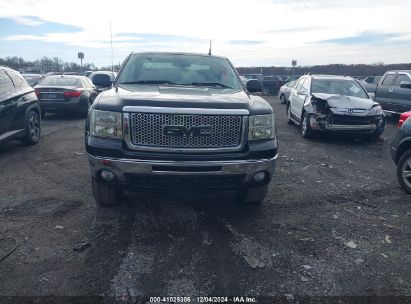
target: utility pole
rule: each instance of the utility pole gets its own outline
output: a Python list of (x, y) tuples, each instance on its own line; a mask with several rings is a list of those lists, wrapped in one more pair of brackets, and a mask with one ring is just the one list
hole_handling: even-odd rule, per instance
[(112, 73), (114, 71), (113, 64), (113, 45), (112, 38), (112, 34), (111, 19), (110, 22), (110, 30), (111, 46), (111, 69)]

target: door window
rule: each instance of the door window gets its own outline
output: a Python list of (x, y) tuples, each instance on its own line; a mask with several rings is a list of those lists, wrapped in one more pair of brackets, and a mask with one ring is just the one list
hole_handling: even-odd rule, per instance
[(382, 85), (389, 86), (387, 85), (391, 85), (394, 79), (395, 74), (388, 74), (384, 79), (382, 83)]
[(2, 70), (0, 70), (0, 98), (5, 95), (8, 95), (13, 93), (14, 89), (15, 89), (10, 77)]
[(7, 71), (6, 73), (12, 80), (16, 89), (18, 90), (24, 87), (25, 87), (25, 81), (23, 77), (11, 71)]
[(400, 85), (402, 81), (408, 81), (409, 83), (410, 79), (408, 76), (409, 75), (403, 74), (398, 74), (398, 75), (395, 81), (394, 85), (398, 87), (400, 87)]

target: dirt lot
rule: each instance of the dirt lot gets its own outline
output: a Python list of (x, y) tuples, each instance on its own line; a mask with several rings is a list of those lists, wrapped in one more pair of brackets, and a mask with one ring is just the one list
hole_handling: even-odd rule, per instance
[(268, 98), (276, 111), (280, 145), (277, 171), (266, 200), (260, 207), (239, 205), (232, 194), (203, 197), (160, 196), (128, 193), (122, 206), (106, 209), (97, 209), (93, 201), (88, 164), (84, 146), (84, 119), (71, 115), (50, 115), (43, 122), (43, 135), (40, 144), (28, 148), (14, 141), (0, 147), (0, 250), (0, 258), (13, 248), (16, 239), (18, 248), (0, 263), (0, 296), (25, 296), (74, 296), (93, 295), (118, 296), (124, 299), (140, 296), (285, 296), (290, 300), (297, 296), (388, 295), (411, 296), (411, 197), (401, 190), (396, 180), (395, 169), (390, 157), (390, 141), (395, 130), (395, 122), (389, 119), (384, 137), (386, 141), (373, 144), (360, 138), (327, 136), (313, 140), (303, 140), (297, 127), (286, 125), (285, 107), (273, 98)]

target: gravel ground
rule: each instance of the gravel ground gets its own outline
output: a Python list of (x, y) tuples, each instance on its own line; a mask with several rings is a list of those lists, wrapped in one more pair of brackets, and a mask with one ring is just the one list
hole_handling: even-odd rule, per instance
[(260, 206), (239, 205), (232, 194), (201, 196), (182, 196), (128, 193), (123, 204), (114, 208), (96, 208), (91, 191), (91, 183), (84, 143), (84, 119), (73, 115), (49, 115), (43, 122), (43, 134), (40, 144), (27, 148), (16, 142), (10, 142), (0, 148), (0, 258), (17, 244), (17, 249), (0, 263), (0, 296), (114, 296), (126, 299), (141, 296), (283, 296), (290, 301), (297, 296), (411, 296), (411, 257), (410, 234), (411, 212), (410, 197), (399, 187), (390, 155), (390, 141), (395, 130), (395, 122), (389, 118), (383, 142), (371, 143), (364, 139), (347, 136), (325, 136), (312, 140), (302, 139), (297, 126), (286, 125), (285, 106), (280, 104), (277, 98), (267, 98), (277, 114), (280, 148), (277, 171), (265, 202)]

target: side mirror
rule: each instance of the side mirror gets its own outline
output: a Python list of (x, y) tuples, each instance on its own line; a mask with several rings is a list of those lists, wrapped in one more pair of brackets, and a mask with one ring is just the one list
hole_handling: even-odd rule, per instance
[(375, 93), (369, 92), (368, 93), (369, 97), (373, 100), (375, 100)]
[(261, 81), (253, 79), (251, 79), (247, 81), (246, 85), (246, 89), (250, 92), (254, 93), (257, 92), (261, 92), (263, 88), (262, 83)]
[(98, 74), (93, 77), (92, 81), (95, 86), (107, 88), (107, 87), (111, 87), (113, 81), (111, 81), (110, 76), (105, 74)]
[(305, 90), (300, 89), (298, 90), (297, 91), (297, 95), (307, 95), (307, 91)]
[(402, 88), (407, 88), (411, 89), (411, 82), (409, 81), (401, 81), (400, 86)]

